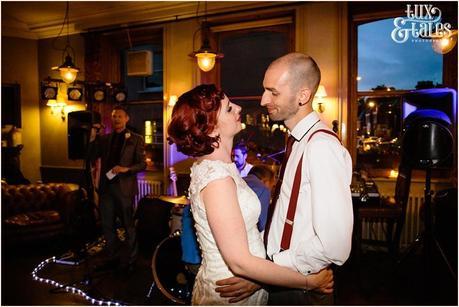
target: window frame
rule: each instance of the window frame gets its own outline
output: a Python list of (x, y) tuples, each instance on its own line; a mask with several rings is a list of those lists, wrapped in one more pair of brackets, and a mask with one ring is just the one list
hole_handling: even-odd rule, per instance
[[(284, 23), (279, 23), (279, 24), (260, 27), (244, 29), (238, 29), (234, 30), (222, 31), (216, 34), (216, 39), (219, 46), (221, 41), (226, 38), (241, 35), (248, 34), (252, 32), (264, 31), (271, 32), (286, 33), (288, 36), (288, 52), (293, 52), (295, 47), (294, 43), (295, 35), (294, 22), (288, 24)], [(236, 102), (238, 100), (247, 100), (260, 101), (262, 96), (260, 95), (245, 95), (241, 96), (234, 96), (228, 97)], [(218, 75), (218, 84), (221, 88), (221, 69)], [(259, 85), (262, 87), (262, 84)]]
[(349, 150), (353, 161), (353, 165), (357, 165), (357, 136), (356, 127), (358, 106), (357, 102), (359, 97), (357, 80), (358, 72), (358, 26), (367, 23), (389, 18), (393, 18), (399, 16), (403, 16), (403, 10), (397, 10), (377, 11), (373, 8), (369, 6), (356, 9), (357, 12), (353, 12), (351, 7), (350, 13), (351, 19), (349, 32), (350, 38), (349, 77), (349, 94), (348, 115), (349, 113), (348, 121), (348, 134), (347, 144), (349, 144)]
[[(349, 37), (350, 41), (349, 48), (349, 84), (348, 88), (349, 92), (348, 96), (349, 100), (348, 109), (348, 128), (347, 141), (349, 145), (348, 149), (352, 157), (353, 165), (356, 165), (357, 157), (357, 133), (356, 128), (358, 105), (357, 100), (362, 96), (377, 96), (383, 92), (379, 91), (372, 91), (358, 92), (357, 82), (358, 70), (358, 26), (367, 23), (389, 18), (394, 18), (400, 16), (406, 16), (405, 9), (406, 2), (394, 2), (381, 4), (363, 2), (359, 3), (349, 3)], [(451, 87), (457, 90), (457, 74), (452, 71), (457, 72), (457, 53), (453, 51), (443, 55), (443, 63), (442, 72), (443, 86), (447, 87)], [(435, 2), (434, 4), (442, 10), (444, 19), (451, 23), (457, 29), (457, 16), (454, 10), (451, 13), (451, 7), (446, 3)], [(387, 176), (389, 169), (375, 169), (371, 175), (375, 177)], [(390, 95), (397, 95), (404, 94), (402, 90), (390, 91)], [(420, 172), (416, 170), (412, 173), (417, 175)]]
[[(295, 37), (296, 39), (295, 26), (294, 11), (290, 11), (279, 16), (268, 16), (252, 22), (246, 22), (242, 21), (239, 23), (226, 24), (212, 27), (217, 31), (214, 34), (216, 45), (220, 46), (223, 39), (236, 36), (247, 34), (254, 32), (266, 31), (270, 32), (285, 33), (288, 41), (287, 52), (293, 52), (295, 49)], [(259, 95), (228, 96), (232, 102), (239, 104), (248, 102), (256, 104), (261, 109), (260, 102), (263, 94)], [(221, 65), (218, 65), (217, 82), (218, 87), (221, 87)], [(285, 142), (282, 139), (282, 147)], [(242, 24), (247, 27), (243, 29)], [(258, 124), (257, 126), (260, 132), (260, 127)], [(269, 121), (269, 122), (273, 124), (276, 122)], [(262, 88), (262, 84), (260, 83), (260, 88)]]

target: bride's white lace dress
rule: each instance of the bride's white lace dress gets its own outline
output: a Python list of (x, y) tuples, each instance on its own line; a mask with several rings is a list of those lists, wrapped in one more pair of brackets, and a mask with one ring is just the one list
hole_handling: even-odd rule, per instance
[[(265, 249), (261, 235), (257, 228), (257, 224), (261, 209), (259, 201), (255, 193), (251, 190), (240, 176), (234, 163), (225, 163), (221, 161), (207, 160), (194, 163), (191, 169), (191, 179), (189, 191), (192, 209), (197, 235), (201, 250), (202, 256), (202, 262), (194, 284), (192, 299), (192, 305), (229, 305), (228, 299), (220, 297), (215, 291), (216, 285), (216, 281), (234, 276), (223, 259), (217, 246), (208, 223), (205, 207), (200, 196), (200, 191), (206, 187), (211, 181), (228, 177), (232, 177), (237, 187), (238, 200), (245, 224), (250, 252), (255, 256), (265, 258)], [(251, 296), (236, 304), (240, 305), (266, 305), (268, 297), (266, 290), (260, 289)]]

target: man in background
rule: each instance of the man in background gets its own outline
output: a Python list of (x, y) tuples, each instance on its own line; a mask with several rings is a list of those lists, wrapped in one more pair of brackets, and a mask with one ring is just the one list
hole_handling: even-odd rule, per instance
[(240, 174), (243, 178), (247, 176), (250, 170), (253, 166), (252, 164), (246, 162), (248, 150), (245, 144), (241, 143), (234, 145), (233, 152), (233, 160)]
[(101, 157), (101, 171), (99, 187), (100, 209), (103, 232), (105, 238), (108, 255), (108, 262), (102, 267), (108, 269), (116, 267), (121, 262), (116, 227), (116, 217), (120, 220), (125, 230), (125, 241), (128, 247), (127, 260), (122, 261), (122, 270), (128, 272), (132, 270), (137, 257), (137, 246), (133, 212), (133, 204), (134, 196), (138, 193), (137, 182), (137, 173), (144, 170), (146, 166), (145, 160), (144, 141), (142, 136), (135, 133), (126, 128), (129, 117), (127, 110), (121, 106), (115, 106), (112, 112), (112, 133), (96, 137), (97, 124), (93, 127), (90, 140), (90, 155), (91, 161)]

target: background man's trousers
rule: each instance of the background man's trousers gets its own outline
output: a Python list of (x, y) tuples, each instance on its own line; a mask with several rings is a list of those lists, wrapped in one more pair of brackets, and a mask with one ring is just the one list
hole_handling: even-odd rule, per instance
[(100, 196), (100, 208), (103, 232), (107, 243), (108, 256), (113, 259), (118, 256), (117, 253), (117, 235), (115, 226), (116, 216), (120, 219), (122, 224), (126, 231), (126, 242), (129, 250), (128, 259), (129, 264), (133, 264), (137, 257), (138, 247), (137, 249), (136, 233), (133, 213), (133, 202), (131, 197), (124, 196), (121, 191), (122, 187), (117, 184), (107, 184), (105, 191)]

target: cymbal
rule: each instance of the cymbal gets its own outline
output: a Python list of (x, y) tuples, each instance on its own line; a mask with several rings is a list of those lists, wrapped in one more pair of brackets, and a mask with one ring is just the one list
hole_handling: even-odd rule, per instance
[(175, 196), (162, 195), (158, 197), (160, 198), (159, 199), (173, 204), (186, 205), (190, 204), (189, 199), (188, 199), (184, 196)]

